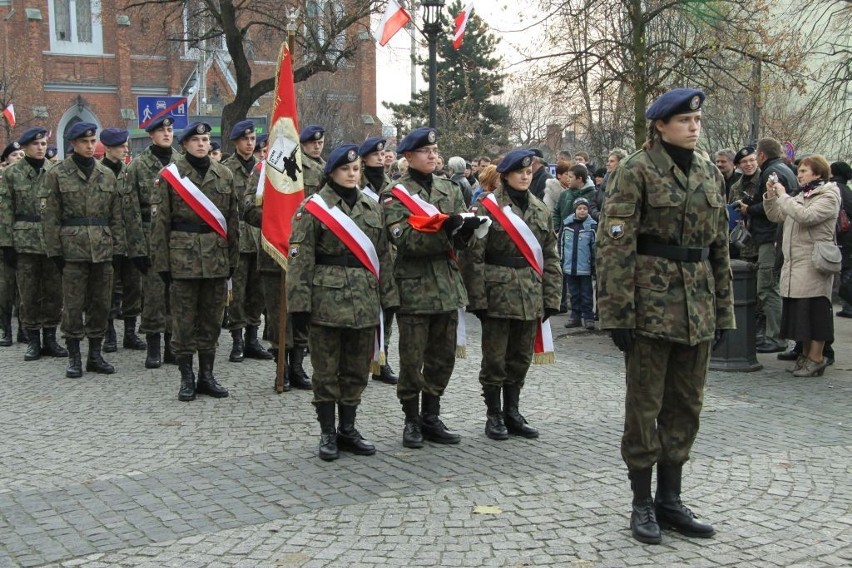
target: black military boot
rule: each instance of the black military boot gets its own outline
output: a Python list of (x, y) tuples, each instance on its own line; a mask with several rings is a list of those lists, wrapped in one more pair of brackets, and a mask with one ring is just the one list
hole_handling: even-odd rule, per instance
[(59, 358), (63, 358), (68, 356), (68, 351), (57, 342), (56, 335), (56, 327), (47, 327), (42, 329), (43, 337), (41, 355)]
[(509, 438), (509, 434), (504, 421), (500, 398), (501, 394), (499, 387), (489, 387), (484, 390), (483, 395), (487, 408), (487, 418), (485, 428), (485, 432), (487, 437), (494, 440), (505, 440)]
[(518, 408), (521, 388), (517, 385), (506, 385), (503, 387), (504, 409), (504, 418), (507, 429), (509, 433), (519, 435), (526, 438), (536, 438), (540, 435), (537, 429), (528, 425), (527, 421), (519, 412)]
[[(276, 365), (275, 378), (274, 385), (277, 381), (277, 366), (279, 353), (279, 349), (276, 347), (272, 347), (269, 351), (273, 356), (273, 360)], [(283, 392), (289, 392), (291, 389), (289, 378), (289, 368), (286, 368), (284, 375), (283, 388)]]
[(422, 397), (421, 428), (424, 439), (437, 443), (444, 444), (457, 444), (461, 441), (458, 433), (448, 430), (444, 423), (440, 420), (440, 397), (423, 392)]
[(380, 367), (380, 374), (372, 374), (372, 380), (376, 380), (388, 384), (394, 385), (398, 383), (398, 376), (394, 372), (392, 368), (389, 364), (385, 364)]
[(337, 432), (337, 440), (338, 448), (343, 451), (349, 451), (357, 455), (373, 455), (376, 451), (375, 446), (370, 442), (364, 439), (355, 427), (355, 422), (357, 407), (341, 404), (338, 405), (339, 419), (339, 424)]
[(2, 330), (0, 330), (0, 346), (5, 347), (11, 346), (13, 342), (12, 319), (11, 313), (5, 317), (6, 318), (2, 322)]
[(242, 329), (231, 330), (232, 342), (232, 348), (229, 357), (229, 362), (242, 362), (244, 359), (244, 342)]
[(223, 317), (222, 321), (221, 326), (224, 329), (228, 329), (230, 326), (231, 322), (229, 312), (229, 308), (226, 307), (223, 313)]
[(335, 427), (335, 402), (323, 402), (316, 405), (317, 414), (321, 429), (321, 436), (318, 451), (318, 456), (325, 461), (332, 461), (338, 459), (339, 453), (337, 442), (337, 433)]
[(213, 374), (215, 355), (215, 351), (211, 351), (199, 352), (199, 366), (200, 370), (196, 387), (197, 394), (205, 394), (215, 398), (224, 398), (229, 396), (229, 391), (218, 383)]
[(295, 347), (287, 350), (288, 362), (288, 369), (289, 381), (292, 387), (301, 390), (312, 390), (312, 384), (311, 379), (303, 368), (303, 363), (305, 352), (303, 347)]
[(654, 502), (651, 496), (651, 484), (652, 468), (637, 470), (632, 470), (628, 473), (631, 480), (631, 488), (633, 492), (632, 511), (630, 525), (633, 537), (638, 541), (649, 544), (659, 544), (661, 540), (661, 530), (656, 518)]
[(177, 364), (176, 358), (172, 350), (171, 341), (172, 337), (172, 333), (164, 333), (164, 344), (163, 359), (163, 363), (168, 364)]
[(418, 449), (423, 447), (423, 437), (421, 428), (420, 407), (419, 395), (412, 398), (401, 402), (405, 417), (405, 422), (403, 434), (403, 446), (407, 448)]
[(108, 319), (108, 323), (105, 335), (103, 342), (103, 351), (107, 353), (113, 353), (117, 351), (117, 336), (115, 328), (113, 319)]
[(42, 353), (40, 329), (30, 329), (27, 333), (29, 340), (25, 355), (25, 361), (32, 361), (40, 359)]
[(125, 317), (124, 322), (123, 347), (132, 350), (146, 350), (146, 344), (136, 333), (136, 317)]
[(147, 352), (145, 363), (145, 367), (151, 369), (160, 368), (162, 364), (161, 355), (161, 347), (160, 342), (161, 336), (158, 332), (151, 334), (146, 334)]
[(261, 344), (258, 340), (258, 326), (247, 326), (246, 328), (244, 354), (248, 358), (260, 360), (272, 360), (272, 355)]
[(697, 521), (694, 513), (682, 503), (681, 498), (682, 465), (669, 465), (663, 466), (658, 464), (657, 471), (657, 492), (654, 500), (656, 516), (660, 526), (672, 529), (688, 537), (709, 538), (715, 534), (715, 530), (712, 525)]
[(83, 374), (79, 339), (68, 339), (66, 343), (69, 361), (66, 371), (66, 377), (71, 378), (80, 378)]
[(86, 364), (86, 372), (95, 372), (101, 374), (111, 374), (115, 373), (115, 368), (102, 357), (102, 338), (89, 338), (89, 351)]
[(191, 401), (196, 399), (195, 375), (193, 371), (193, 355), (177, 356), (178, 367), (181, 377), (181, 383), (178, 395), (178, 401)]

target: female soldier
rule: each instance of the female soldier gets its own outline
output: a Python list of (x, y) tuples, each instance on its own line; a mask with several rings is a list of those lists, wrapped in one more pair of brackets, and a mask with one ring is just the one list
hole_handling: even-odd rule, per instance
[[(380, 205), (358, 189), (361, 171), (357, 145), (343, 145), (332, 151), (324, 169), (324, 184), (317, 193), (305, 200), (295, 214), (290, 242), (287, 288), (288, 305), (295, 327), (310, 323), (309, 342), (314, 372), (312, 379), (315, 405), (321, 428), (319, 458), (328, 461), (339, 458), (338, 448), (360, 455), (373, 455), (376, 448), (355, 429), (356, 410), (367, 382), (381, 309), (394, 310), (399, 304), (392, 273), (390, 256)], [(335, 432), (335, 404), (339, 407), (339, 426)]]

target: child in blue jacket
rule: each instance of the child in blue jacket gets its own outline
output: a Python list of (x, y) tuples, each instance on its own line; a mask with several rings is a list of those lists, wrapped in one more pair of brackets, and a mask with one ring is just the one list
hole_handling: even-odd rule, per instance
[(564, 278), (570, 295), (570, 318), (565, 327), (579, 327), (583, 325), (590, 330), (595, 329), (594, 314), (594, 291), (593, 284), (595, 249), (595, 234), (597, 223), (589, 214), (589, 201), (582, 197), (574, 200), (572, 207), (574, 212), (563, 220), (560, 240)]

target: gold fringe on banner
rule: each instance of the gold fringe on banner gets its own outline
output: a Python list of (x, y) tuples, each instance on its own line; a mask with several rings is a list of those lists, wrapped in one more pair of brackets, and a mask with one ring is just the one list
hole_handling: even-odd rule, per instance
[(534, 354), (532, 363), (538, 365), (550, 364), (554, 364), (556, 361), (554, 352), (546, 352), (544, 353), (536, 353)]
[(455, 357), (458, 359), (465, 359), (467, 354), (466, 347), (465, 345), (458, 345), (456, 346), (456, 350)]
[(261, 240), (264, 251), (268, 253), (282, 268), (285, 272), (287, 270), (288, 262), (288, 258), (281, 253), (275, 246), (268, 242), (266, 238), (262, 236)]

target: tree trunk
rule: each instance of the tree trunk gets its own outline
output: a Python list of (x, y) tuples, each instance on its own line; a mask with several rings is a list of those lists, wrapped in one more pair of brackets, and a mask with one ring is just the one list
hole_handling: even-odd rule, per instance
[(631, 53), (635, 66), (633, 83), (634, 99), (634, 116), (633, 123), (634, 141), (638, 149), (644, 142), (646, 134), (646, 124), (645, 113), (647, 94), (647, 75), (645, 45), (645, 23), (641, 0), (631, 0), (628, 10), (628, 15), (631, 25)]

